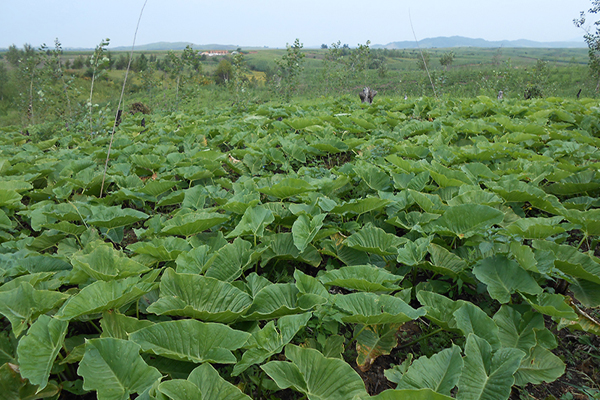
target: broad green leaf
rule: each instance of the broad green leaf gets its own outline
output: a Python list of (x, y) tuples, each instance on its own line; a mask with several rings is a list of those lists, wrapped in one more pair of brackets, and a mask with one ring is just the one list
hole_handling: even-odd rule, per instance
[(8, 400), (33, 400), (43, 398), (51, 398), (56, 396), (60, 390), (55, 384), (51, 383), (48, 384), (45, 389), (38, 391), (38, 386), (30, 384), (27, 380), (23, 379), (19, 373), (19, 368), (17, 364), (6, 363), (0, 367), (0, 393), (2, 394), (2, 398)]
[(565, 232), (565, 229), (558, 225), (564, 219), (561, 217), (553, 217), (551, 218), (522, 218), (517, 220), (508, 226), (506, 227), (506, 231), (511, 234), (526, 239), (545, 239), (551, 236)]
[(485, 340), (491, 345), (492, 349), (496, 350), (500, 348), (499, 329), (493, 320), (480, 308), (473, 304), (468, 302), (453, 313), (454, 318), (456, 322), (456, 327), (462, 331), (465, 336), (467, 336), (472, 333)]
[(4, 315), (11, 323), (13, 334), (17, 337), (28, 328), (28, 324), (39, 316), (51, 310), (59, 307), (70, 295), (54, 291), (40, 290), (36, 290), (29, 282), (24, 282), (18, 287), (8, 291), (0, 292), (0, 314)]
[(312, 294), (320, 296), (326, 299), (329, 297), (329, 293), (323, 284), (316, 278), (311, 276), (304, 273), (297, 268), (294, 272), (294, 277), (296, 282), (296, 286), (301, 294)]
[(150, 269), (139, 263), (127, 257), (121, 252), (114, 250), (112, 245), (100, 241), (90, 243), (85, 249), (74, 254), (71, 258), (71, 262), (74, 268), (79, 269), (94, 279), (107, 281), (139, 275), (150, 270)]
[(0, 207), (13, 208), (18, 208), (22, 197), (18, 192), (14, 190), (0, 189)]
[(499, 330), (499, 337), (502, 347), (511, 348), (517, 348), (527, 353), (537, 344), (536, 336), (536, 330), (540, 331), (545, 329), (544, 322), (542, 314), (535, 312), (526, 312), (522, 314), (514, 307), (507, 305), (503, 305), (498, 312), (494, 315), (493, 319)]
[(145, 294), (152, 290), (155, 285), (141, 282), (138, 277), (132, 277), (121, 280), (107, 281), (97, 281), (84, 288), (78, 293), (67, 300), (55, 317), (61, 320), (69, 320), (90, 314), (99, 313), (106, 310), (116, 309), (136, 301)]
[(538, 269), (538, 263), (535, 257), (535, 255), (531, 247), (523, 245), (517, 242), (511, 242), (510, 247), (510, 253), (524, 270), (538, 273), (543, 272)]
[(224, 364), (234, 364), (238, 361), (231, 351), (242, 347), (251, 335), (245, 332), (235, 330), (226, 325), (215, 323), (205, 323), (192, 319), (183, 319), (183, 320), (160, 322), (133, 332), (129, 336), (130, 340), (140, 345), (143, 352), (148, 352), (165, 357), (183, 361), (189, 361), (199, 364), (205, 362)]
[(134, 243), (128, 246), (127, 249), (137, 254), (147, 256), (156, 262), (176, 260), (179, 255), (192, 249), (192, 246), (184, 239), (176, 237), (168, 237), (164, 238), (155, 238), (148, 242), (140, 242)]
[(477, 234), (481, 234), (495, 224), (499, 224), (504, 218), (504, 213), (494, 208), (488, 206), (475, 204), (463, 204), (458, 206), (450, 207), (444, 212), (441, 217), (426, 225), (425, 230), (442, 234), (452, 234), (460, 238), (469, 238)]
[(582, 211), (576, 210), (568, 210), (563, 213), (566, 219), (573, 223), (581, 225), (583, 232), (588, 236), (596, 236), (600, 235), (600, 209), (593, 209), (591, 210)]
[(57, 230), (57, 231), (76, 236), (80, 235), (88, 229), (85, 226), (72, 224), (66, 221), (62, 221), (57, 223), (51, 224), (46, 224), (40, 225), (44, 228)]
[(341, 319), (347, 323), (358, 323), (366, 325), (383, 324), (401, 324), (418, 318), (427, 314), (423, 308), (415, 309), (411, 307), (399, 298), (384, 294), (380, 295), (369, 293), (362, 292), (345, 295), (336, 295), (334, 304), (348, 314)]
[(111, 229), (129, 225), (142, 220), (146, 220), (150, 216), (142, 212), (128, 208), (123, 209), (123, 208), (117, 206), (109, 207), (99, 205), (99, 206), (90, 206), (90, 216), (88, 217), (86, 222), (90, 225)]
[(201, 274), (205, 272), (205, 267), (213, 255), (210, 251), (209, 247), (205, 245), (196, 247), (188, 252), (181, 253), (175, 261), (177, 265), (177, 272), (182, 273)]
[(359, 161), (354, 166), (354, 172), (372, 189), (378, 191), (380, 190), (383, 191), (387, 190), (390, 186), (391, 182), (389, 175), (376, 166), (367, 162)]
[(259, 192), (281, 199), (287, 198), (310, 191), (314, 191), (316, 187), (314, 187), (304, 180), (296, 178), (286, 178), (271, 186), (263, 187), (258, 189)]
[(600, 306), (600, 284), (581, 279), (575, 278), (571, 278), (572, 280), (571, 285), (570, 283), (569, 288), (573, 293), (576, 299), (586, 306), (586, 307), (593, 308)]
[(206, 271), (205, 275), (226, 282), (230, 282), (236, 279), (248, 268), (255, 262), (258, 254), (252, 250), (252, 244), (240, 238), (236, 238), (233, 243), (226, 245), (219, 249), (205, 265)]
[(431, 241), (431, 237), (422, 237), (412, 241), (407, 241), (403, 247), (397, 249), (398, 256), (397, 257), (398, 262), (409, 266), (413, 266), (419, 264), (423, 259), (427, 253), (427, 249)]
[(358, 250), (380, 255), (382, 256), (396, 254), (400, 245), (407, 242), (394, 234), (387, 233), (382, 229), (374, 226), (370, 223), (367, 223), (364, 227), (344, 240), (343, 244), (348, 247)]
[(128, 334), (153, 324), (153, 322), (146, 320), (139, 320), (136, 318), (126, 316), (115, 311), (105, 311), (100, 322), (102, 330), (101, 338), (110, 337), (120, 339), (128, 340)]
[(347, 201), (340, 205), (335, 206), (330, 212), (331, 214), (344, 215), (361, 215), (371, 211), (376, 211), (382, 209), (391, 203), (391, 200), (383, 199), (372, 197), (365, 197), (367, 198), (354, 199)]
[(266, 226), (273, 222), (275, 218), (272, 212), (268, 209), (262, 206), (257, 206), (255, 207), (248, 207), (245, 211), (239, 223), (234, 230), (229, 233), (225, 238), (230, 238), (250, 234), (259, 237), (263, 237)]
[(323, 221), (327, 214), (319, 214), (311, 218), (308, 214), (300, 214), (292, 226), (292, 233), (294, 244), (299, 251), (302, 253), (315, 237), (323, 225)]
[(293, 362), (272, 361), (260, 367), (283, 389), (291, 388), (304, 394), (310, 399), (335, 400), (345, 400), (352, 399), (356, 396), (366, 396), (366, 390), (362, 380), (352, 367), (342, 360), (334, 358), (326, 358), (317, 350), (288, 345), (285, 348), (285, 356)]
[(448, 208), (448, 206), (444, 204), (439, 196), (431, 194), (421, 192), (409, 189), (408, 191), (413, 199), (425, 212), (433, 214), (443, 214)]
[(467, 338), (465, 349), (464, 368), (458, 383), (459, 390), (456, 399), (461, 400), (503, 400), (508, 398), (515, 380), (513, 376), (519, 367), (521, 360), (525, 357), (525, 353), (517, 349), (503, 348), (493, 353), (490, 344), (485, 340), (471, 333)]
[(364, 372), (369, 370), (376, 358), (382, 355), (388, 355), (398, 344), (397, 334), (402, 324), (383, 324), (379, 325), (367, 326), (357, 325), (354, 330), (362, 330), (356, 338), (356, 345), (357, 357), (356, 361), (359, 368)]
[(179, 214), (165, 222), (164, 226), (161, 231), (161, 235), (175, 235), (189, 237), (214, 227), (230, 219), (227, 215), (216, 213), (196, 212), (192, 212), (181, 215)]
[(111, 338), (104, 338), (100, 339), (92, 339), (86, 342), (85, 353), (77, 371), (84, 379), (83, 388), (87, 390), (95, 390), (99, 400), (124, 400), (129, 398), (130, 394), (143, 392), (161, 378), (161, 373), (156, 369), (147, 365), (139, 354), (140, 346), (134, 342)]
[[(308, 244), (303, 252), (300, 252), (294, 243), (293, 234), (288, 232), (274, 234), (263, 239), (263, 243), (268, 246), (261, 255), (261, 266), (265, 266), (271, 259), (284, 260), (292, 260), (304, 263), (317, 267), (321, 263), (322, 259), (319, 253), (313, 245)], [(257, 254), (256, 250), (253, 254)]]
[(434, 243), (430, 243), (428, 247), (428, 251), (431, 256), (431, 262), (432, 266), (427, 268), (446, 276), (457, 277), (467, 268), (467, 263), (462, 258), (443, 247)]
[(550, 351), (542, 346), (536, 345), (530, 352), (529, 356), (523, 359), (518, 369), (515, 374), (515, 385), (524, 386), (528, 383), (538, 385), (544, 382), (553, 382), (564, 374), (566, 366), (564, 362)]
[(402, 378), (398, 384), (397, 389), (422, 389), (429, 388), (436, 392), (450, 396), (449, 395), (458, 382), (463, 368), (463, 360), (461, 356), (461, 349), (457, 346), (453, 344), (452, 348), (446, 349), (430, 357), (423, 356), (414, 361)]
[(248, 396), (242, 393), (239, 388), (233, 385), (221, 377), (217, 371), (210, 364), (206, 363), (193, 370), (189, 375), (188, 380), (197, 386), (202, 394), (202, 400), (252, 400)]
[(524, 296), (525, 300), (536, 310), (543, 314), (548, 315), (554, 318), (565, 318), (571, 320), (577, 320), (577, 315), (573, 309), (567, 302), (567, 298), (565, 296), (558, 294), (542, 293), (536, 297)]
[(277, 321), (277, 329), (275, 326), (275, 321), (271, 321), (260, 330), (254, 333), (245, 346), (249, 349), (243, 353), (242, 359), (234, 366), (232, 375), (236, 376), (240, 374), (252, 365), (261, 363), (268, 358), (273, 355), (281, 352), (284, 346), (289, 343), (299, 330), (306, 325), (312, 314), (310, 313), (303, 314), (284, 316)]
[(399, 289), (398, 282), (403, 279), (403, 276), (392, 274), (384, 269), (369, 265), (364, 265), (360, 266), (349, 266), (327, 272), (317, 278), (326, 286), (337, 286), (352, 290), (371, 292), (390, 292)]
[(411, 389), (399, 390), (388, 389), (375, 396), (370, 397), (370, 399), (375, 400), (451, 400), (452, 397), (437, 393), (430, 389), (426, 389), (412, 390)]
[(298, 301), (299, 295), (299, 291), (294, 284), (272, 284), (265, 287), (258, 292), (254, 298), (252, 305), (244, 317), (247, 320), (263, 320), (277, 318), (282, 316), (303, 313), (320, 304), (324, 304), (326, 300), (319, 296), (308, 298), (301, 303)]
[(478, 280), (487, 285), (487, 289), (491, 297), (497, 300), (501, 303), (509, 303), (512, 293), (519, 292), (535, 295), (542, 293), (542, 289), (528, 272), (524, 270), (515, 262), (510, 260), (505, 255), (496, 255), (484, 259), (480, 261), (474, 266), (473, 271)]
[(192, 400), (203, 399), (202, 394), (199, 388), (193, 383), (187, 380), (179, 379), (171, 379), (163, 382), (158, 386), (158, 390), (163, 394), (174, 400)]
[(63, 345), (68, 326), (68, 322), (54, 319), (46, 315), (41, 315), (31, 327), (26, 335), (19, 342), (17, 351), (21, 376), (28, 379), (32, 384), (39, 385), (39, 390), (43, 390), (46, 386), (55, 360), (59, 352)]
[(183, 316), (191, 317), (205, 321), (229, 323), (234, 321), (248, 310), (252, 303), (250, 296), (230, 284), (213, 278), (192, 274), (180, 274), (169, 268), (163, 274), (160, 285), (160, 299), (148, 307), (148, 312), (159, 314)]
[(451, 330), (460, 332), (460, 330), (457, 326), (453, 313), (468, 303), (462, 300), (454, 301), (442, 295), (436, 293), (424, 291), (419, 291), (417, 294), (417, 298), (424, 307), (426, 311), (426, 317), (441, 327), (446, 330)]
[(547, 241), (535, 240), (531, 243), (535, 249), (549, 251), (555, 255), (556, 259), (553, 263), (558, 269), (567, 274), (575, 277), (584, 279), (595, 283), (600, 284), (600, 260), (596, 257), (581, 252), (575, 247), (567, 245), (561, 245)]
[(196, 185), (198, 186), (193, 186), (183, 192), (185, 193), (182, 203), (182, 208), (187, 208), (193, 210), (203, 210), (206, 200), (206, 191), (204, 187), (200, 185)]

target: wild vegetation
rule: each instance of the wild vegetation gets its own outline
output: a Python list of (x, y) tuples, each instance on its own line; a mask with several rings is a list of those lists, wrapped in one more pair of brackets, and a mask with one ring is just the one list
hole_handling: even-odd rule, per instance
[[(104, 39), (91, 55), (65, 53), (57, 39), (54, 49), (10, 48), (0, 61), (1, 126), (0, 151), (0, 383), (4, 398), (195, 399), (470, 399), (600, 398), (600, 110), (585, 50), (432, 49), (422, 56), (415, 51), (371, 49), (369, 42), (352, 49), (340, 42), (307, 51), (298, 39), (284, 50), (238, 51), (226, 57), (207, 57), (191, 47), (179, 52), (127, 55), (110, 53)], [(115, 107), (123, 80), (121, 69), (131, 62), (135, 78), (126, 85), (126, 109), (117, 116)], [(356, 94), (366, 84), (380, 92), (372, 105), (361, 104)]]

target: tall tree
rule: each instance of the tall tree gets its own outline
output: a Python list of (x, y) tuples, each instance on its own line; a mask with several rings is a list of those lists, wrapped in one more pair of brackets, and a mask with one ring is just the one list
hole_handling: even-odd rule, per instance
[[(574, 24), (578, 27), (583, 29), (585, 32), (584, 38), (588, 46), (589, 64), (591, 74), (597, 81), (596, 91), (598, 91), (600, 87), (600, 20), (595, 21), (590, 28), (586, 27), (585, 25), (587, 17), (585, 11), (581, 11), (580, 17), (573, 20)], [(592, 6), (587, 13), (592, 14), (598, 14), (600, 11), (600, 0), (592, 0)]]

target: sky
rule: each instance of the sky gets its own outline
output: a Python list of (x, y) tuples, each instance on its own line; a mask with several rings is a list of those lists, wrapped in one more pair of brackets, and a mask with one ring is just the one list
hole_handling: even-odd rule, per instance
[[(138, 45), (160, 42), (190, 42), (196, 44), (221, 44), (225, 45), (283, 47), (299, 38), (306, 48), (339, 41), (352, 47), (370, 40), (372, 44), (386, 44), (396, 41), (414, 40), (411, 24), (418, 39), (442, 36), (461, 36), (491, 40), (512, 40), (525, 39), (544, 42), (582, 40), (583, 31), (573, 25), (573, 19), (592, 5), (590, 0), (359, 0), (217, 0), (203, 1), (181, 0), (146, 0), (136, 39)], [(103, 38), (111, 38), (111, 47), (132, 45), (137, 22), (145, 0), (0, 0), (0, 48), (27, 43), (37, 47), (43, 43), (51, 46), (57, 37), (65, 48), (94, 48)]]

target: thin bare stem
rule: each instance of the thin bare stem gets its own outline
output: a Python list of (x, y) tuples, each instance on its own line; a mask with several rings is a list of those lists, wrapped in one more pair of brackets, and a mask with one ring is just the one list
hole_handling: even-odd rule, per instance
[(421, 49), (418, 41), (416, 35), (413, 25), (410, 10), (409, 11), (409, 19), (414, 38), (422, 58), (425, 69), (430, 81), (434, 94), (435, 97), (438, 98), (434, 83), (429, 72), (426, 60), (425, 59), (422, 49)]
[(147, 0), (145, 1), (140, 12), (134, 35), (132, 46), (123, 84), (121, 93), (114, 122), (107, 153), (101, 187), (100, 193), (99, 197), (102, 197), (110, 154), (118, 120), (119, 116), (119, 112), (122, 102), (125, 88), (127, 80), (128, 74), (133, 57), (133, 53), (135, 45), (136, 38), (143, 12), (147, 2)]

